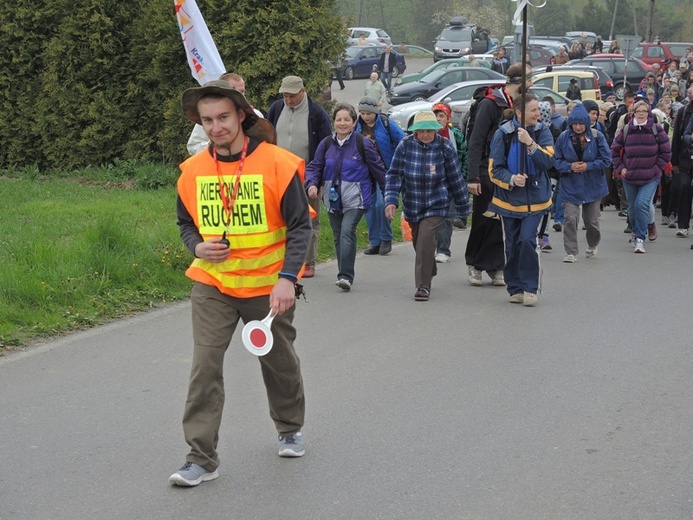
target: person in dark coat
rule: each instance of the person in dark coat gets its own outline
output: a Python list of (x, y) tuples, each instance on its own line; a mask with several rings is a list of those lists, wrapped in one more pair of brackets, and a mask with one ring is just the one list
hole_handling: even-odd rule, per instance
[(568, 90), (567, 88), (566, 97), (571, 100), (582, 100), (581, 90), (580, 90), (577, 79), (574, 78), (570, 80), (570, 84)]

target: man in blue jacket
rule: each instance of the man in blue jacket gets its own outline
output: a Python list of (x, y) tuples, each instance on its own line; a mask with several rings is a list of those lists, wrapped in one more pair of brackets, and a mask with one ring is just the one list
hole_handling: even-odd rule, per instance
[[(279, 91), (283, 98), (276, 101), (270, 106), (267, 117), (276, 130), (278, 146), (302, 158), (307, 164), (313, 159), (319, 143), (332, 132), (330, 117), (324, 109), (307, 95), (302, 78), (295, 76), (286, 76), (282, 81)], [(317, 242), (320, 230), (319, 213), (319, 199), (311, 200), (309, 202), (318, 215), (312, 219), (313, 230), (311, 243), (306, 260), (306, 267), (302, 278), (309, 278), (315, 276), (315, 264), (317, 256)]]

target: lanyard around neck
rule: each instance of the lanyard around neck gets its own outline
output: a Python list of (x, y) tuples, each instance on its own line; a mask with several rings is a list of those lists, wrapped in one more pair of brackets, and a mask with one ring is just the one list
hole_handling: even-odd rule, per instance
[(233, 190), (229, 195), (228, 185), (224, 183), (219, 162), (217, 156), (216, 147), (213, 151), (213, 155), (216, 167), (218, 177), (219, 189), (223, 207), (222, 214), (223, 223), (226, 229), (224, 236), (226, 235), (226, 231), (230, 231), (230, 226), (231, 218), (240, 185), (240, 181), (249, 143), (249, 139), (246, 135), (236, 171), (236, 177)]

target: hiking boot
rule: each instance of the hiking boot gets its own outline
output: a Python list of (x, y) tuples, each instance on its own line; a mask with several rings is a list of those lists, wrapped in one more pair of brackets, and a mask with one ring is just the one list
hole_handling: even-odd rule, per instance
[(565, 256), (563, 260), (564, 263), (573, 263), (577, 262), (577, 258), (576, 256), (572, 254), (569, 254)]
[(454, 218), (453, 221), (453, 226), (460, 229), (467, 229), (467, 223), (466, 219), (458, 218)]
[(315, 268), (312, 266), (306, 266), (303, 273), (302, 278), (311, 278), (315, 276)]
[(350, 291), (351, 286), (352, 282), (346, 279), (339, 279), (334, 283), (344, 291)]
[(560, 222), (555, 222), (553, 225), (553, 229), (558, 232), (561, 232), (562, 230), (562, 223)]
[(202, 482), (217, 479), (219, 475), (217, 470), (210, 472), (196, 463), (190, 462), (188, 461), (176, 472), (169, 477), (169, 483), (175, 485), (186, 487), (191, 487), (199, 485)]
[(492, 282), (492, 285), (497, 286), (506, 286), (504, 279), (503, 271), (501, 270), (496, 270), (494, 271), (489, 271), (488, 274), (491, 278)]
[(380, 251), (381, 245), (379, 244), (377, 245), (372, 245), (364, 251), (365, 256), (366, 255), (376, 255), (380, 253)]
[(598, 251), (598, 246), (593, 246), (595, 247), (588, 247), (588, 248), (585, 252), (587, 258), (592, 258), (596, 256)]
[(634, 253), (642, 254), (646, 252), (644, 246), (644, 240), (639, 238), (635, 238), (634, 241)]
[(676, 237), (687, 237), (688, 235), (688, 229), (679, 229), (676, 233)]
[(279, 436), (279, 446), (278, 453), (280, 457), (290, 457), (294, 458), (303, 456), (305, 453), (305, 447), (302, 432), (298, 432), (284, 436)]
[(435, 255), (435, 262), (438, 263), (445, 263), (449, 262), (450, 258), (450, 256), (443, 253), (439, 253)]
[(655, 241), (657, 238), (657, 230), (656, 225), (653, 221), (653, 223), (647, 225), (647, 236), (649, 241)]
[(417, 290), (414, 297), (416, 301), (428, 301), (430, 296), (430, 291), (427, 289), (422, 287), (418, 289)]
[(523, 303), (524, 298), (524, 294), (523, 292), (519, 292), (512, 295), (510, 295), (509, 300), (510, 303), (516, 303), (520, 304)]
[(389, 254), (392, 250), (392, 242), (390, 241), (382, 241), (379, 247), (379, 254), (384, 256), (385, 255)]
[(475, 286), (480, 286), (483, 284), (481, 275), (481, 271), (477, 270), (472, 266), (468, 266), (468, 284)]
[(524, 292), (523, 296), (523, 300), (522, 302), (524, 306), (533, 306), (537, 303), (538, 299), (536, 294), (532, 293)]
[(545, 251), (551, 251), (552, 247), (549, 241), (549, 237), (548, 235), (544, 235), (539, 239), (539, 244), (540, 250)]

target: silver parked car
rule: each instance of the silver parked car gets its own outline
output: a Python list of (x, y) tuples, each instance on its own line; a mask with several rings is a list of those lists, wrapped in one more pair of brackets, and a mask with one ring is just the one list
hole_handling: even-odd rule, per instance
[[(453, 84), (430, 97), (425, 101), (410, 102), (390, 108), (388, 112), (389, 117), (406, 130), (413, 122), (415, 114), (422, 110), (430, 110), (435, 103), (446, 102), (451, 106), (452, 112), (451, 121), (453, 125), (459, 125), (464, 115), (469, 109), (473, 95), (477, 88), (499, 83), (498, 81), (488, 80), (478, 80)], [(554, 99), (558, 113), (567, 116), (567, 106), (570, 100), (564, 96), (548, 88), (542, 87), (533, 87), (529, 90), (540, 99), (549, 96)]]

